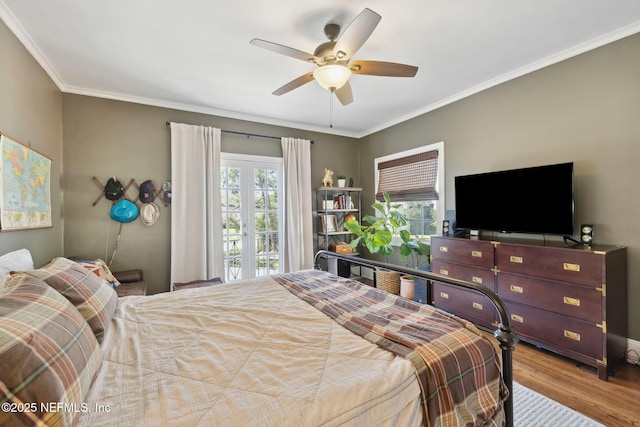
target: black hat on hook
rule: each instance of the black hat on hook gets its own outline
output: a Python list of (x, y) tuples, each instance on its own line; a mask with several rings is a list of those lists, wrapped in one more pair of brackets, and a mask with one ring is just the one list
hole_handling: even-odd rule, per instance
[(109, 178), (104, 188), (104, 193), (106, 198), (113, 201), (118, 200), (123, 196), (124, 192), (124, 188), (122, 184), (114, 177)]

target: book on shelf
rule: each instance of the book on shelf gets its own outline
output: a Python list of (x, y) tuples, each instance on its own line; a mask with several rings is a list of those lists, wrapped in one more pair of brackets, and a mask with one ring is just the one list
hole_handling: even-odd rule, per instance
[(342, 210), (353, 209), (353, 204), (351, 198), (351, 196), (347, 194), (338, 194), (333, 197), (333, 208), (336, 209)]

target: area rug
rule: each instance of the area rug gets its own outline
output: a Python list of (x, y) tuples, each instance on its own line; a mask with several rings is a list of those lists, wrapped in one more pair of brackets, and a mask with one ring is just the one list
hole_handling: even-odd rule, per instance
[(605, 427), (605, 426), (557, 402), (526, 387), (514, 382), (514, 427), (554, 427), (558, 426), (567, 427)]

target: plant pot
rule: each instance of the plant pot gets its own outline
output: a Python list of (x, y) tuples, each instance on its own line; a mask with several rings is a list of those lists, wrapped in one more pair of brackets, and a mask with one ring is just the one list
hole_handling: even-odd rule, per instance
[(338, 184), (338, 187), (345, 187), (346, 183), (346, 179), (339, 179), (337, 180)]
[(410, 276), (400, 276), (400, 296), (409, 299), (414, 300), (414, 294), (415, 284), (414, 279)]

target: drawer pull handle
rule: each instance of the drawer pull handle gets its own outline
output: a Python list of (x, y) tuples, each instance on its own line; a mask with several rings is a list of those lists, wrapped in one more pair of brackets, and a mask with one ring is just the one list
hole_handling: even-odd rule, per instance
[(580, 272), (580, 265), (578, 264), (567, 263), (563, 263), (563, 269), (567, 271)]
[(521, 264), (523, 263), (523, 257), (517, 256), (510, 256), (509, 260), (511, 261), (509, 262)]
[(576, 298), (573, 298), (565, 296), (564, 298), (563, 296), (563, 302), (568, 305), (580, 307), (581, 305), (581, 300)]
[(573, 332), (568, 330), (564, 330), (564, 335), (565, 337), (576, 341), (580, 341), (581, 339), (581, 337), (579, 333)]
[(442, 246), (439, 248), (440, 252), (448, 252), (448, 247)]
[(480, 277), (473, 276), (472, 278), (472, 282), (474, 283), (481, 284), (483, 283), (483, 279)]
[(483, 305), (479, 303), (475, 302), (473, 302), (472, 305), (474, 309), (483, 310)]
[(515, 293), (519, 293), (522, 294), (523, 292), (523, 288), (519, 286), (514, 285), (510, 285), (510, 290)]
[(444, 292), (440, 292), (440, 296), (445, 299), (449, 299), (449, 294)]
[(511, 314), (511, 316), (510, 316), (512, 320), (521, 323), (525, 322), (524, 321), (523, 317), (515, 314)]
[(441, 269), (440, 272), (440, 274), (444, 276), (448, 276), (449, 275), (448, 270), (444, 269)]
[(482, 257), (482, 252), (480, 251), (472, 251), (471, 253), (472, 257), (478, 257), (478, 258)]

